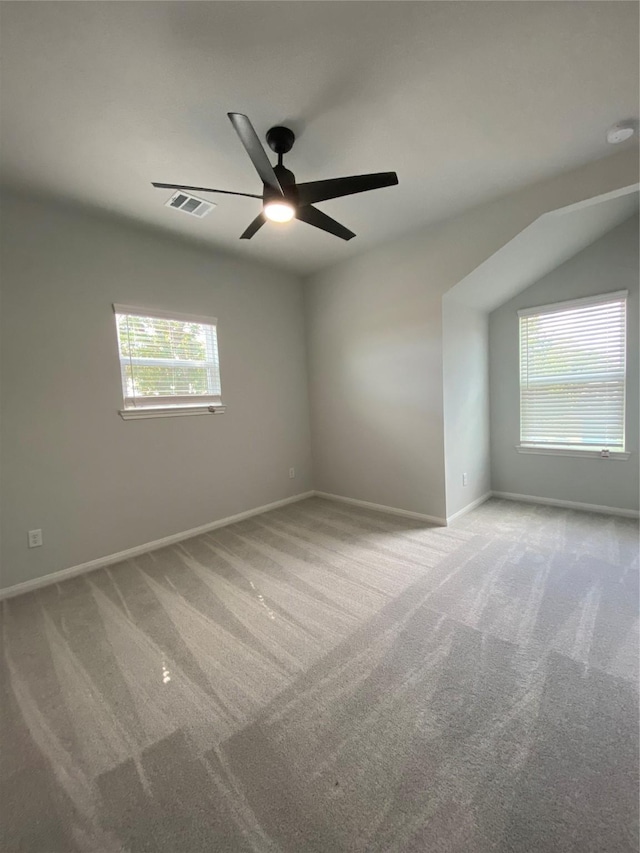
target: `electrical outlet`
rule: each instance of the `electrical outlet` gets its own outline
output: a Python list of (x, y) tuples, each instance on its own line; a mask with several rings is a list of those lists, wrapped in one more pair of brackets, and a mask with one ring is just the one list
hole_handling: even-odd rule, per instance
[(468, 475), (467, 473), (463, 473), (462, 478), (462, 485), (464, 486), (468, 486)]
[(42, 533), (42, 529), (37, 529), (28, 531), (28, 544), (29, 548), (32, 548), (42, 546), (43, 542)]
[(295, 468), (293, 467), (292, 466), (289, 470), (289, 478), (291, 479), (295, 478)]

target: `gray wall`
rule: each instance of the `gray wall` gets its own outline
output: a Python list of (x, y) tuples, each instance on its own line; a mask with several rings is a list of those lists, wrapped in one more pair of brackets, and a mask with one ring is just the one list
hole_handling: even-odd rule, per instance
[[(459, 301), (449, 294), (445, 294), (443, 301), (443, 378), (446, 492), (446, 513), (448, 518), (485, 495), (491, 490), (490, 463), (489, 412), (488, 315), (482, 310)], [(463, 486), (463, 476), (467, 473), (467, 485)]]
[(408, 256), (402, 271), (397, 269), (396, 254), (377, 252), (316, 278), (308, 285), (306, 294), (313, 457), (317, 490), (442, 518), (445, 514), (444, 488), (441, 337), (442, 321), (440, 299), (430, 291), (419, 256)]
[[(308, 490), (312, 486), (302, 294), (300, 283), (292, 276), (198, 248), (124, 223), (6, 195), (2, 207), (2, 587), (6, 587)], [(122, 395), (112, 302), (212, 315), (218, 318), (223, 401), (229, 406), (225, 415), (123, 421), (118, 414)], [(27, 529), (43, 529), (44, 547), (27, 549)], [(296, 479), (287, 478), (290, 466), (296, 469)]]
[[(637, 154), (629, 150), (520, 190), (441, 223), (383, 245), (309, 278), (306, 289), (307, 331), (313, 452), (318, 490), (442, 518), (447, 514), (444, 441), (442, 297), (465, 277), (544, 213), (636, 183), (638, 172)], [(450, 470), (459, 468), (457, 459)]]
[[(634, 216), (490, 314), (490, 384), (492, 488), (497, 491), (626, 509), (637, 510), (639, 486), (638, 461), (639, 312), (638, 293), (639, 264), (638, 259), (638, 217)], [(628, 316), (628, 362), (626, 427), (627, 449), (633, 452), (629, 460), (622, 460), (519, 454), (514, 448), (519, 442), (519, 396), (518, 309), (623, 289), (629, 289)]]

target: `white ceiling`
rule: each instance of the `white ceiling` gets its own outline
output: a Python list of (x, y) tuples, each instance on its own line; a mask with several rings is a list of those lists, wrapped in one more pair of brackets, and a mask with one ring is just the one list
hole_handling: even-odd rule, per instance
[[(1, 181), (19, 189), (62, 196), (302, 272), (309, 272), (522, 185), (613, 152), (603, 139), (607, 126), (638, 111), (638, 4), (630, 2), (576, 2), (315, 2), (299, 3), (195, 2), (14, 2), (1, 4)], [(318, 205), (359, 235), (348, 244), (301, 223), (266, 226), (249, 242), (237, 238), (258, 211), (260, 201), (217, 195), (217, 210), (201, 221), (162, 206), (171, 193), (151, 188), (152, 180), (261, 192), (260, 183), (226, 116), (228, 110), (248, 113), (261, 137), (272, 124), (288, 123), (299, 137), (286, 163), (301, 181), (396, 169), (401, 185)]]
[(490, 312), (510, 299), (574, 256), (631, 216), (637, 215), (639, 208), (639, 195), (637, 186), (628, 191), (616, 192), (544, 214), (474, 270), (446, 294), (447, 298)]

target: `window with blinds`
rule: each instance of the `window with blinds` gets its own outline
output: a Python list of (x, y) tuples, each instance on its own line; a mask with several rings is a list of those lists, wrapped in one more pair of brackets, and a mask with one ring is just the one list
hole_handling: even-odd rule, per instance
[(114, 305), (118, 339), (122, 385), (125, 410), (215, 406), (221, 404), (221, 391), (216, 326), (216, 319), (185, 315), (119, 305)]
[(592, 298), (580, 299), (519, 311), (520, 338), (520, 446), (558, 449), (624, 451), (626, 348), (626, 292), (616, 292)]

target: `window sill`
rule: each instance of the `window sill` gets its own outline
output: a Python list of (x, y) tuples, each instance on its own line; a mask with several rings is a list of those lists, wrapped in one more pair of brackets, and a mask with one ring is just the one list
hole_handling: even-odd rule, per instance
[(589, 450), (565, 448), (538, 447), (534, 446), (517, 445), (515, 447), (518, 453), (557, 456), (561, 456), (618, 460), (627, 460), (631, 456), (630, 452), (618, 451), (610, 451), (608, 456), (603, 456), (601, 450)]
[(149, 418), (177, 417), (193, 415), (199, 415), (224, 414), (226, 410), (226, 406), (222, 405), (216, 405), (207, 404), (203, 405), (174, 406), (152, 407), (144, 407), (120, 410), (119, 414), (123, 420)]

